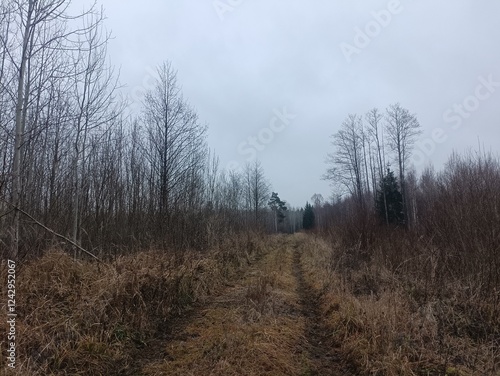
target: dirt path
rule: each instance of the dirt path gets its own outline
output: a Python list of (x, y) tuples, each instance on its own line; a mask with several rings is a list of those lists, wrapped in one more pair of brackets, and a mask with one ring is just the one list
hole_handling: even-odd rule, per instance
[(342, 366), (331, 335), (332, 331), (322, 320), (319, 308), (321, 298), (306, 282), (301, 264), (301, 255), (295, 237), (283, 237), (283, 244), (272, 250), (256, 263), (238, 280), (204, 306), (196, 308), (186, 316), (175, 321), (165, 337), (147, 347), (155, 350), (145, 357), (140, 367), (135, 374), (148, 375), (250, 375), (254, 376), (267, 375), (278, 376), (349, 375)]
[(301, 254), (299, 250), (295, 249), (294, 254), (293, 273), (298, 283), (297, 290), (302, 306), (302, 314), (305, 318), (305, 335), (307, 342), (307, 348), (311, 362), (311, 371), (310, 375), (351, 375), (344, 364), (335, 339), (333, 336), (333, 328), (328, 326), (321, 314), (320, 309), (322, 297), (320, 292), (314, 290), (305, 280), (301, 262)]

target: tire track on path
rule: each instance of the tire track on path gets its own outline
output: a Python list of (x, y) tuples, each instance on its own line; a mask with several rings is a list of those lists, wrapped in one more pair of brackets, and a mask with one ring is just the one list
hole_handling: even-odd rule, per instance
[(334, 330), (325, 321), (320, 309), (322, 301), (322, 295), (308, 284), (304, 276), (301, 258), (301, 252), (296, 244), (293, 256), (293, 273), (297, 281), (297, 292), (300, 298), (302, 314), (305, 319), (305, 338), (307, 342), (305, 346), (308, 352), (311, 364), (311, 368), (308, 375), (315, 376), (331, 376), (355, 375), (348, 370), (343, 360), (334, 337)]
[(209, 376), (213, 375), (250, 376), (303, 376), (308, 374), (301, 371), (308, 368), (309, 360), (303, 346), (303, 331), (304, 323), (296, 290), (296, 281), (293, 275), (293, 251), (290, 245), (290, 237), (282, 236), (279, 242), (269, 242), (269, 251), (239, 278), (204, 305), (196, 308), (193, 313), (184, 319), (179, 319), (173, 329), (163, 341), (159, 341), (156, 356), (150, 358), (147, 364), (142, 363), (140, 369), (136, 369), (136, 375), (192, 375)]
[(134, 369), (134, 375), (144, 375), (243, 376), (347, 376), (356, 374), (349, 371), (333, 336), (334, 331), (327, 323), (321, 312), (322, 295), (307, 282), (301, 259), (301, 239), (294, 236), (283, 236), (278, 244), (271, 245), (268, 253), (228, 286), (202, 305), (196, 307), (188, 314), (173, 321), (168, 331), (149, 346), (150, 356), (144, 358)]

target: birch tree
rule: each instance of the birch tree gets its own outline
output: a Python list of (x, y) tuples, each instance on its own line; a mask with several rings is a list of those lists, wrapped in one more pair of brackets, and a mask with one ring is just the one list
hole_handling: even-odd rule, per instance
[[(79, 31), (67, 29), (67, 20), (73, 17), (67, 16), (68, 1), (62, 0), (13, 0), (11, 4), (12, 23), (13, 27), (9, 31), (7, 39), (12, 38), (9, 45), (12, 49), (8, 55), (10, 64), (14, 72), (12, 97), (14, 110), (14, 139), (13, 144), (11, 196), (10, 202), (14, 208), (11, 229), (11, 257), (16, 258), (19, 250), (20, 228), (20, 216), (22, 185), (22, 156), (24, 152), (26, 132), (26, 122), (29, 110), (33, 103), (30, 99), (35, 69), (36, 58), (44, 60), (44, 54), (60, 50), (72, 50), (68, 44), (71, 36)], [(67, 73), (62, 70), (56, 73), (61, 77)], [(73, 18), (83, 17), (82, 14)]]
[[(365, 117), (368, 123), (368, 131), (375, 144), (376, 155), (377, 159), (378, 182), (381, 182), (384, 178), (384, 171), (385, 163), (384, 159), (383, 138), (381, 134), (381, 121), (383, 120), (383, 116), (378, 109), (374, 108), (367, 113)], [(382, 191), (383, 200), (385, 209), (385, 220), (387, 225), (389, 224), (389, 220), (387, 206), (387, 200), (386, 196), (385, 191)]]
[(405, 182), (405, 174), (408, 160), (411, 155), (414, 144), (417, 138), (421, 134), (420, 125), (415, 114), (412, 114), (398, 103), (388, 106), (386, 113), (386, 131), (391, 151), (395, 152), (395, 157), (399, 170), (399, 181), (401, 189), (401, 193), (403, 198), (403, 211), (406, 224), (408, 221), (407, 202)]

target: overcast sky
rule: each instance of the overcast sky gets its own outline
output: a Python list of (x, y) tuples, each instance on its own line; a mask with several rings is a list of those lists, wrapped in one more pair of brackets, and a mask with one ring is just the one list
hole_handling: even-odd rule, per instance
[[(104, 0), (103, 4), (108, 19), (106, 24), (114, 37), (109, 46), (110, 61), (121, 69), (121, 80), (126, 86), (124, 90), (134, 101), (152, 83), (154, 67), (167, 59), (178, 72), (178, 80), (185, 96), (196, 110), (202, 122), (209, 125), (209, 144), (220, 157), (222, 167), (244, 165), (254, 154), (262, 162), (268, 179), (281, 198), (296, 206), (303, 206), (315, 192), (329, 198), (332, 192), (327, 182), (321, 180), (327, 153), (332, 151), (330, 137), (349, 113), (363, 114), (374, 106), (384, 110), (390, 104), (397, 102), (417, 115), (423, 130), (413, 161), (418, 170), (430, 162), (440, 169), (453, 150), (461, 151), (482, 146), (497, 153), (500, 145), (500, 2), (453, 0), (442, 1), (264, 0)], [(77, 5), (89, 2), (78, 0)]]

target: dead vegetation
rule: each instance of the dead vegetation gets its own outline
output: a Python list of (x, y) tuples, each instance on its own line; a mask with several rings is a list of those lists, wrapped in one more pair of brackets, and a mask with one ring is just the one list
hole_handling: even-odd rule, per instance
[[(418, 278), (415, 274), (401, 273), (400, 269), (389, 270), (385, 265), (382, 252), (373, 256), (369, 262), (352, 263), (356, 249), (344, 249), (337, 243), (332, 245), (320, 239), (304, 240), (301, 246), (306, 274), (306, 280), (317, 289), (324, 291), (321, 310), (330, 324), (340, 345), (343, 358), (356, 366), (358, 375), (494, 375), (500, 373), (500, 321), (498, 315), (498, 296), (481, 297), (478, 287), (471, 281), (449, 281), (445, 284), (434, 284)], [(422, 262), (420, 256), (406, 261), (409, 269), (418, 270), (418, 264)], [(428, 270), (430, 278), (433, 270)]]
[(337, 374), (337, 368), (331, 368), (339, 359), (329, 358), (328, 333), (322, 326), (312, 330), (320, 312), (305, 299), (312, 292), (303, 286), (302, 270), (298, 271), (296, 237), (265, 237), (265, 243), (255, 238), (232, 240), (231, 244), (204, 255), (198, 253), (188, 254), (179, 262), (159, 252), (145, 252), (132, 256), (124, 256), (107, 265), (74, 261), (62, 252), (50, 252), (35, 263), (26, 265), (19, 271), (20, 289), (19, 358), (22, 364), (16, 371), (19, 375), (208, 375), (310, 375)]
[[(305, 234), (291, 236), (251, 237), (233, 238), (226, 244), (206, 253), (185, 253), (182, 260), (176, 260), (163, 252), (151, 251), (121, 257), (107, 264), (75, 261), (66, 254), (54, 251), (18, 269), (18, 366), (14, 375), (333, 375), (494, 375), (500, 372), (500, 327), (498, 295), (484, 296), (472, 279), (457, 280), (443, 279), (433, 271), (433, 249), (422, 249), (419, 254), (392, 268), (387, 267), (387, 253), (380, 249), (369, 258), (358, 256), (359, 250), (343, 248), (340, 243)], [(5, 340), (6, 324), (2, 323), (0, 337)], [(429, 274), (418, 274), (419, 266)]]
[(304, 246), (308, 256), (304, 258), (312, 281), (325, 289), (323, 312), (328, 316), (340, 339), (344, 356), (356, 364), (360, 374), (383, 375), (500, 375), (500, 288), (500, 239), (499, 235), (500, 221), (500, 159), (491, 153), (453, 154), (444, 169), (438, 173), (429, 167), (419, 177), (413, 172), (397, 183), (403, 183), (406, 197), (394, 195), (393, 204), (401, 204), (391, 223), (383, 209), (381, 191), (385, 191), (388, 199), (392, 190), (380, 185), (375, 206), (372, 194), (349, 196), (317, 209), (322, 224), (317, 229), (323, 240), (315, 239), (315, 244)]
[[(229, 281), (244, 270), (264, 253), (264, 245), (257, 235), (230, 238), (226, 243), (204, 254), (197, 252), (185, 252), (180, 261), (167, 252), (151, 251), (120, 257), (106, 265), (82, 261), (75, 262), (69, 255), (58, 251), (49, 252), (41, 258), (20, 267), (17, 271), (16, 300), (18, 313), (17, 326), (17, 365), (15, 375), (106, 375), (123, 373), (135, 363), (138, 350), (147, 348), (149, 341), (160, 333), (166, 331), (170, 322), (194, 304), (201, 303), (218, 291)], [(0, 325), (0, 339), (5, 342), (7, 326), (4, 319)], [(1, 277), (5, 284), (7, 268), (2, 263)], [(0, 359), (0, 367), (5, 368), (5, 357)], [(6, 301), (2, 301), (2, 311), (6, 311)]]

